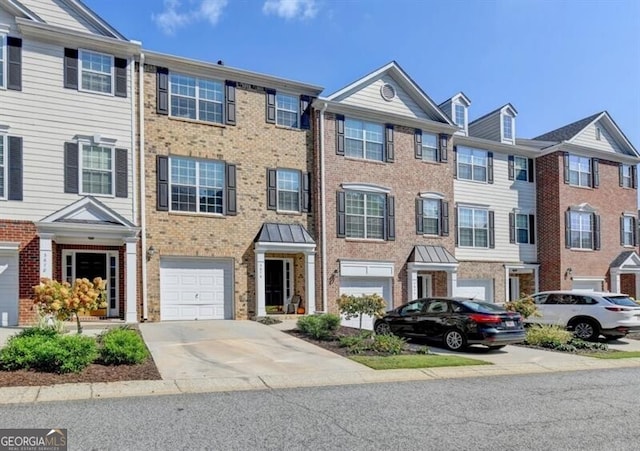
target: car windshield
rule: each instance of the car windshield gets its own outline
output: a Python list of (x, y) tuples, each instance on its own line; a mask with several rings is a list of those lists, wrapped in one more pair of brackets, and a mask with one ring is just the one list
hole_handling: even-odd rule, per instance
[(629, 297), (627, 296), (605, 296), (604, 298), (610, 302), (617, 305), (634, 307), (638, 307), (640, 306)]
[(466, 301), (459, 302), (466, 307), (474, 311), (482, 313), (501, 313), (505, 311), (502, 307), (495, 304), (488, 303), (484, 302)]

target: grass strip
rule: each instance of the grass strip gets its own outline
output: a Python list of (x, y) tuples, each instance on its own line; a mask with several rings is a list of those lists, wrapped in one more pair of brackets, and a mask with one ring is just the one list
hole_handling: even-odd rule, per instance
[(609, 352), (587, 353), (581, 354), (581, 355), (603, 359), (617, 359), (632, 358), (636, 358), (640, 357), (640, 351), (616, 351), (614, 352)]
[(395, 356), (352, 356), (350, 359), (376, 370), (393, 369), (408, 369), (425, 368), (448, 367), (466, 366), (475, 365), (492, 365), (489, 362), (463, 357), (448, 355), (399, 355)]

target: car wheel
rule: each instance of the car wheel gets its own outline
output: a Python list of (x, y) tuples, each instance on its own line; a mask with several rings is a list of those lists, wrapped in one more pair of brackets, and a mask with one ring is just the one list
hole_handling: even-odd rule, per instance
[(391, 332), (389, 324), (384, 321), (379, 321), (375, 323), (374, 329), (375, 333), (379, 335), (386, 335), (391, 334)]
[(467, 341), (464, 333), (457, 329), (449, 329), (444, 335), (443, 339), (443, 343), (446, 348), (450, 350), (457, 351), (462, 349), (466, 347)]
[(584, 319), (586, 320), (578, 320), (573, 323), (573, 331), (575, 336), (580, 339), (589, 341), (593, 341), (599, 336), (599, 332), (598, 327), (593, 321)]
[(489, 350), (498, 350), (503, 348), (507, 345), (498, 345), (494, 346), (489, 346)]

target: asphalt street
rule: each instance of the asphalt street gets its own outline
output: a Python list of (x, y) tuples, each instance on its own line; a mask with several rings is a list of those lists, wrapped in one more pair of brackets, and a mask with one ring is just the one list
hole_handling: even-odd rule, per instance
[(2, 428), (68, 428), (69, 449), (80, 450), (204, 449), (225, 450), (439, 450), (557, 450), (570, 449), (593, 450), (637, 450), (640, 436), (637, 426), (640, 422), (638, 369), (620, 369), (519, 376), (507, 376), (329, 387), (79, 401), (5, 405), (0, 409), (0, 423)]

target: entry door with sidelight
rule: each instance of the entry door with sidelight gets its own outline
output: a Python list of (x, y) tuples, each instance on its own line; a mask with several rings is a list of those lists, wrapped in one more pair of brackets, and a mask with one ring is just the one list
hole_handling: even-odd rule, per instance
[(118, 290), (118, 254), (115, 252), (97, 252), (63, 251), (63, 271), (65, 280), (71, 283), (78, 278), (86, 278), (91, 281), (96, 277), (100, 277), (107, 282), (107, 316), (111, 317), (115, 317), (119, 316)]
[(424, 298), (432, 296), (432, 276), (427, 274), (418, 275), (418, 299)]
[(292, 295), (293, 289), (293, 261), (290, 259), (265, 259), (265, 306), (283, 306), (288, 302)]

